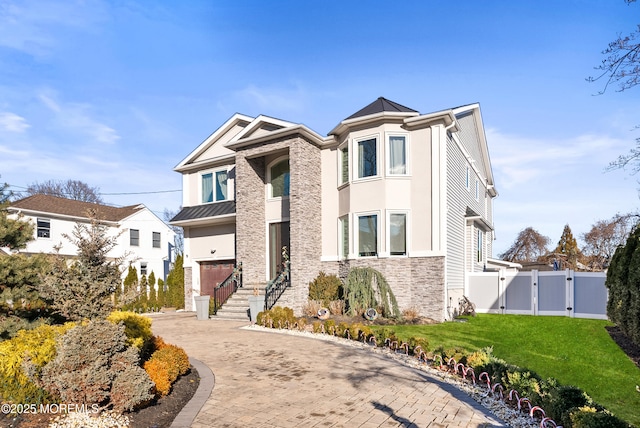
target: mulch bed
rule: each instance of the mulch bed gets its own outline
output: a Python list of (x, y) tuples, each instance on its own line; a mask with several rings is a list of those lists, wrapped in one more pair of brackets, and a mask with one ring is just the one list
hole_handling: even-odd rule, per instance
[(608, 332), (611, 337), (616, 343), (635, 364), (640, 369), (640, 346), (635, 344), (626, 336), (622, 332), (617, 326), (610, 326), (606, 328)]
[[(168, 428), (178, 414), (193, 396), (198, 388), (200, 379), (196, 370), (192, 366), (190, 370), (187, 374), (182, 376), (175, 382), (169, 395), (160, 398), (151, 403), (148, 407), (126, 414), (129, 419), (131, 428)], [(0, 418), (0, 427), (15, 428), (40, 428), (48, 426), (49, 422), (59, 415), (47, 414), (24, 414), (16, 416), (4, 415)]]

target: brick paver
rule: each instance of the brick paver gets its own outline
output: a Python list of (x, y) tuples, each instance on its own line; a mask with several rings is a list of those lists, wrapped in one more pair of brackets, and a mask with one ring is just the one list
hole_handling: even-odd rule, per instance
[(197, 320), (194, 313), (184, 312), (153, 315), (153, 331), (168, 342), (183, 347), (188, 355), (207, 365), (213, 372), (215, 379), (214, 388), (207, 402), (200, 410), (191, 426), (196, 428), (223, 427), (359, 427), (502, 427), (506, 426), (463, 393), (424, 372), (406, 366), (383, 356), (366, 350), (311, 338), (240, 328), (248, 324), (242, 322), (211, 320)]

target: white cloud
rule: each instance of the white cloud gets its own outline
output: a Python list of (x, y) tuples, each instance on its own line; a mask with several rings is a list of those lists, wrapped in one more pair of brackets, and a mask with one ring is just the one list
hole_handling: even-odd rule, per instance
[(0, 1), (0, 45), (39, 57), (48, 55), (57, 46), (60, 28), (70, 28), (83, 29), (83, 31), (94, 31), (98, 23), (105, 19), (105, 9), (101, 0), (64, 1), (49, 0), (45, 2), (27, 0), (14, 2)]
[(4, 129), (5, 131), (17, 133), (21, 133), (25, 131), (30, 127), (25, 118), (13, 113), (9, 112), (0, 112), (0, 129)]
[(250, 85), (236, 93), (236, 96), (243, 100), (252, 107), (258, 107), (259, 112), (280, 111), (296, 111), (302, 109), (306, 95), (306, 91), (299, 85), (295, 85), (295, 87), (290, 89), (274, 88), (261, 88), (254, 85)]
[(113, 144), (120, 139), (118, 132), (113, 128), (93, 118), (90, 105), (78, 103), (70, 103), (62, 104), (54, 100), (52, 95), (45, 93), (41, 93), (38, 97), (45, 106), (55, 114), (55, 122), (57, 126), (90, 137), (90, 141), (106, 144)]

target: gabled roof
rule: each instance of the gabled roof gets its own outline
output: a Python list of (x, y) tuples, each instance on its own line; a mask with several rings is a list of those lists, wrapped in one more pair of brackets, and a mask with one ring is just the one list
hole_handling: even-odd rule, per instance
[(120, 221), (134, 214), (145, 207), (141, 204), (122, 207), (116, 207), (80, 201), (47, 195), (41, 194), (36, 194), (11, 203), (9, 210), (14, 211), (31, 212), (37, 214), (54, 214), (76, 218), (89, 219), (89, 211), (95, 210), (100, 220), (115, 222)]
[(417, 111), (404, 106), (389, 100), (383, 97), (379, 97), (378, 99), (363, 108), (345, 119), (347, 120), (379, 113), (386, 112), (418, 113)]

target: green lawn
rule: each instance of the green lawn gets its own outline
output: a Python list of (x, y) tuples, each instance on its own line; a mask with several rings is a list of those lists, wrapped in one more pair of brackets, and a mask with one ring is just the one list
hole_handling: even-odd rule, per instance
[(540, 316), (496, 315), (481, 314), (465, 322), (450, 322), (434, 325), (400, 325), (391, 327), (401, 339), (406, 339), (412, 336), (428, 337), (431, 349), (441, 345), (448, 347), (461, 347), (471, 351), (487, 346), (493, 346), (494, 354), (512, 364), (535, 371), (544, 378), (553, 376), (563, 384), (578, 386), (598, 402), (620, 417), (635, 425), (640, 427), (640, 393), (636, 391), (636, 385), (640, 385), (640, 371), (608, 335), (605, 326), (610, 325), (608, 321), (559, 317)]

